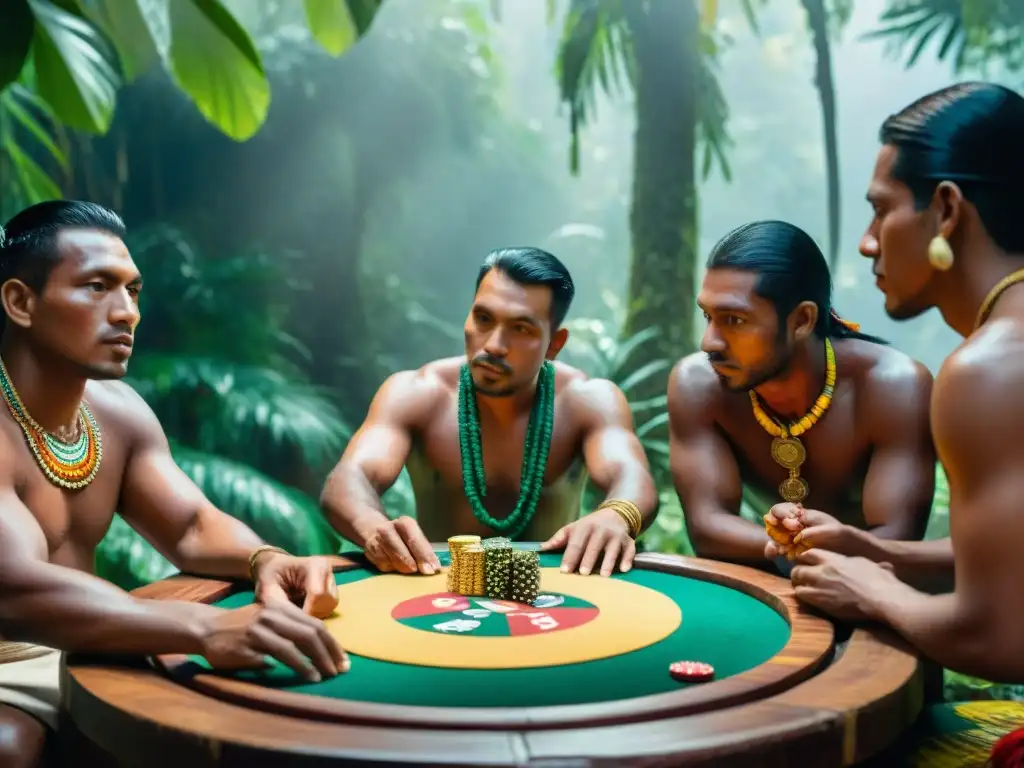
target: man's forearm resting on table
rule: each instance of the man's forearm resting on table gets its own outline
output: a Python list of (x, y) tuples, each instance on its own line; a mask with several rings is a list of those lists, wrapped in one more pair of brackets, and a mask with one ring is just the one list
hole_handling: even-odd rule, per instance
[(765, 547), (769, 539), (763, 528), (740, 516), (723, 510), (701, 512), (697, 525), (688, 521), (688, 533), (698, 556), (708, 558), (734, 562), (761, 565), (765, 563)]
[(245, 580), (251, 579), (250, 558), (257, 549), (267, 546), (254, 532), (243, 523), (227, 514), (213, 509), (205, 509), (197, 514), (183, 536), (167, 554), (169, 560), (182, 572), (218, 578)]
[(330, 524), (346, 539), (360, 547), (364, 546), (373, 528), (389, 520), (384, 511), (378, 491), (374, 488), (366, 474), (358, 467), (342, 463), (331, 472), (321, 494), (321, 507)]
[(933, 540), (917, 541), (880, 540), (875, 543), (879, 551), (872, 559), (891, 563), (900, 580), (922, 590), (933, 593), (951, 591), (955, 582), (955, 570), (953, 553), (950, 538)]
[(1018, 640), (986, 622), (980, 614), (967, 610), (963, 599), (952, 593), (932, 596), (916, 591), (907, 584), (898, 583), (872, 597), (871, 612), (874, 618), (887, 624), (900, 634), (922, 654), (938, 664), (961, 673), (999, 682), (1024, 682), (1024, 654), (1020, 653)]
[(203, 627), (195, 618), (198, 614), (197, 606), (178, 602), (137, 599), (102, 579), (76, 570), (39, 561), (18, 559), (0, 564), (0, 634), (5, 640), (33, 643), (66, 651), (125, 654), (158, 653), (200, 653)]

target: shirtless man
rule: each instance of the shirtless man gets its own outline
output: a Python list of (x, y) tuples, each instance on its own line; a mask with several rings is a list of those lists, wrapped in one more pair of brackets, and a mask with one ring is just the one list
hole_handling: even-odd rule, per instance
[[(934, 455), (927, 428), (931, 377), (926, 368), (843, 321), (831, 310), (831, 279), (823, 254), (808, 234), (785, 222), (763, 221), (742, 226), (726, 236), (712, 249), (698, 303), (708, 321), (700, 352), (681, 359), (670, 376), (668, 402), (672, 472), (691, 540), (699, 556), (764, 567), (768, 537), (763, 526), (741, 518), (739, 512), (744, 484), (769, 499), (799, 501), (828, 517), (855, 544), (867, 529), (880, 539), (918, 539), (923, 537), (934, 489)], [(800, 453), (807, 460), (797, 468), (790, 460)], [(827, 385), (831, 368), (835, 384)]]
[[(368, 559), (384, 571), (433, 573), (440, 565), (428, 542), (442, 542), (452, 535), (473, 534), (544, 542), (543, 550), (565, 549), (562, 570), (611, 574), (617, 561), (627, 571), (635, 553), (634, 539), (656, 515), (658, 498), (642, 447), (633, 430), (631, 412), (622, 391), (606, 380), (589, 379), (580, 371), (553, 361), (567, 341), (568, 331), (562, 325), (575, 291), (570, 274), (555, 256), (535, 248), (511, 248), (491, 252), (479, 272), (474, 299), (465, 323), (465, 356), (434, 361), (417, 370), (393, 374), (377, 392), (366, 419), (328, 479), (321, 500), (327, 518), (342, 535), (365, 549)], [(388, 519), (379, 496), (398, 478), (403, 466), (409, 470), (417, 502), (417, 518)], [(588, 475), (606, 495), (606, 505), (580, 518), (581, 493)], [(539, 438), (527, 438), (532, 418), (539, 428)]]
[[(173, 461), (161, 426), (143, 400), (123, 382), (132, 350), (142, 279), (124, 243), (124, 225), (114, 213), (86, 202), (47, 202), (25, 210), (0, 230), (0, 295), (5, 315), (0, 347), (0, 537), (0, 675), (0, 766), (33, 766), (44, 760), (45, 726), (57, 727), (60, 651), (125, 654), (185, 653), (202, 655), (216, 667), (259, 666), (271, 655), (312, 680), (347, 669), (348, 660), (316, 616), (328, 615), (338, 602), (330, 565), (325, 558), (295, 558), (266, 545), (243, 524), (212, 506)], [(255, 579), (262, 606), (230, 611), (199, 604), (138, 599), (92, 574), (95, 549), (107, 531), (115, 509), (181, 570), (218, 578)], [(302, 599), (305, 611), (292, 604)]]
[[(932, 410), (932, 433), (950, 488), (950, 540), (898, 546), (876, 557), (896, 566), (896, 574), (872, 561), (815, 548), (801, 556), (792, 576), (798, 598), (844, 618), (886, 621), (935, 662), (959, 672), (1005, 683), (1024, 683), (1024, 614), (1018, 609), (1024, 574), (1024, 518), (1020, 512), (1024, 491), (1024, 286), (1024, 234), (1015, 187), (1024, 172), (1024, 147), (1018, 139), (1024, 126), (1024, 98), (1000, 85), (969, 83), (949, 87), (924, 97), (888, 119), (882, 127), (880, 151), (867, 196), (876, 213), (861, 243), (862, 253), (871, 259), (888, 315), (899, 320), (911, 319), (936, 306), (946, 323), (966, 339), (944, 362), (936, 379)], [(935, 597), (917, 592), (898, 578), (901, 567), (909, 572), (944, 565), (956, 573), (954, 590)]]
[[(800, 556), (792, 574), (797, 597), (840, 618), (886, 622), (937, 664), (962, 673), (1009, 684), (1024, 684), (1024, 620), (1019, 589), (1024, 581), (1024, 439), (1024, 237), (1017, 186), (1024, 173), (1024, 98), (1004, 87), (984, 83), (964, 83), (933, 92), (887, 119), (881, 129), (881, 146), (867, 196), (875, 215), (861, 242), (861, 252), (871, 260), (887, 313), (897, 321), (913, 318), (934, 307), (964, 341), (942, 364), (935, 383), (930, 422), (938, 455), (949, 481), (949, 539), (903, 544), (880, 542), (870, 558), (845, 556), (839, 547), (816, 547)], [(1024, 757), (1024, 729), (1004, 737), (992, 752), (991, 766), (1020, 765)], [(934, 572), (945, 572), (952, 585), (943, 594), (928, 595), (909, 585)], [(1024, 708), (1003, 703), (1003, 722), (1024, 724)], [(791, 523), (789, 509), (778, 516)]]

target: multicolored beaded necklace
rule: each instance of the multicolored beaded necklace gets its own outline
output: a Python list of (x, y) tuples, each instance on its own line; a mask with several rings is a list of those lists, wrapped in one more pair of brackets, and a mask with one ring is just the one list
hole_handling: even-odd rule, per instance
[(519, 499), (512, 513), (504, 519), (499, 520), (491, 516), (484, 507), (482, 499), (486, 494), (486, 477), (483, 460), (479, 416), (474, 387), (468, 364), (461, 368), (458, 401), (458, 419), (464, 490), (475, 518), (505, 537), (513, 539), (522, 534), (533, 518), (541, 494), (553, 429), (555, 378), (554, 365), (545, 361), (539, 373), (536, 394), (525, 439)]
[(80, 489), (90, 484), (98, 472), (102, 457), (102, 445), (99, 427), (91, 411), (83, 401), (79, 408), (77, 436), (72, 440), (65, 441), (49, 433), (34, 420), (22, 403), (4, 364), (0, 358), (0, 387), (5, 401), (15, 420), (19, 424), (36, 459), (49, 481), (58, 486), (72, 490)]
[(798, 437), (813, 427), (829, 408), (833, 397), (837, 374), (835, 355), (831, 342), (827, 337), (825, 341), (826, 357), (826, 379), (823, 390), (807, 414), (788, 425), (781, 424), (764, 411), (754, 390), (748, 391), (755, 419), (773, 438), (771, 452), (774, 461), (789, 471), (789, 476), (779, 486), (780, 496), (787, 502), (801, 503), (809, 493), (809, 486), (806, 480), (800, 476), (800, 468), (806, 459), (806, 450)]

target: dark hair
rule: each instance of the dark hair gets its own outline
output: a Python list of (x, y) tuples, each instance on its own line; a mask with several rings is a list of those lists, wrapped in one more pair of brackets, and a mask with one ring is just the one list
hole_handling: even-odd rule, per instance
[(885, 120), (880, 131), (880, 142), (895, 147), (896, 153), (892, 176), (910, 188), (919, 211), (929, 204), (939, 183), (945, 180), (955, 182), (974, 206), (993, 241), (1003, 250), (1017, 252), (1024, 250), (1024, 233), (1019, 224), (1023, 211), (1016, 188), (1024, 174), (1024, 98), (1006, 87), (982, 82), (965, 82), (941, 89), (925, 96)]
[(126, 233), (125, 224), (117, 214), (99, 205), (87, 202), (57, 200), (36, 204), (18, 213), (0, 229), (0, 284), (11, 278), (21, 279), (35, 291), (41, 291), (52, 269), (60, 260), (56, 240), (62, 230), (71, 228), (98, 229), (123, 239)]
[(515, 247), (494, 250), (488, 255), (480, 269), (476, 284), (477, 291), (485, 276), (492, 270), (496, 269), (507, 275), (515, 282), (526, 285), (542, 285), (550, 288), (552, 292), (550, 315), (552, 331), (558, 329), (566, 317), (574, 297), (575, 290), (572, 278), (566, 267), (557, 257), (541, 249), (529, 247)]
[(825, 257), (813, 239), (800, 228), (782, 221), (770, 220), (749, 223), (731, 231), (714, 246), (706, 264), (707, 269), (723, 268), (755, 272), (758, 276), (754, 292), (773, 303), (780, 320), (780, 334), (784, 327), (782, 322), (802, 301), (812, 301), (819, 309), (815, 333), (822, 338), (855, 338), (882, 344), (888, 343), (881, 338), (862, 333), (846, 324), (832, 307), (832, 281)]

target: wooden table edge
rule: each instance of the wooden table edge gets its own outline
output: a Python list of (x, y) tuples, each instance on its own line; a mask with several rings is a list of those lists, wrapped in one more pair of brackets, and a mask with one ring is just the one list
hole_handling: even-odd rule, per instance
[[(686, 732), (688, 724), (722, 728), (722, 738), (738, 751), (765, 726), (735, 731), (730, 724), (746, 711), (774, 711), (773, 742), (784, 736), (824, 729), (839, 731), (843, 744), (843, 765), (877, 752), (877, 743), (889, 744), (920, 710), (921, 661), (887, 629), (856, 629), (842, 657), (817, 675), (757, 702), (712, 711), (622, 724), (521, 731), (517, 729), (467, 732), (462, 727), (434, 733), (445, 740), (473, 734), (486, 741), (498, 735), (502, 744), (525, 744), (532, 758), (543, 759), (557, 756), (543, 745), (572, 735), (582, 738), (586, 747), (575, 757), (599, 761), (616, 755), (615, 745), (601, 739), (613, 731), (616, 743), (627, 737), (630, 743), (652, 728), (657, 728), (657, 743), (647, 742), (642, 752), (652, 755), (692, 756), (699, 747), (691, 738), (687, 744), (671, 737), (671, 731)], [(310, 733), (310, 746), (347, 754), (352, 750), (335, 740), (350, 731), (373, 732), (385, 740), (398, 736), (415, 739), (423, 730), (406, 728), (400, 723), (368, 729), (359, 726), (309, 721), (240, 706), (204, 696), (204, 710), (216, 710), (218, 717), (204, 717), (185, 728), (167, 712), (194, 709), (196, 692), (151, 670), (79, 663), (71, 659), (64, 670), (70, 714), (75, 719), (77, 702), (89, 698), (93, 706), (102, 705), (125, 723), (135, 719), (189, 737), (247, 746), (259, 741), (269, 750), (274, 739), (260, 739), (259, 730), (270, 725), (292, 731), (301, 724), (301, 731)], [(740, 569), (746, 577), (748, 569), (718, 562), (645, 553), (637, 557), (645, 566), (681, 564), (691, 571), (727, 580)], [(177, 575), (169, 580), (178, 594), (201, 594), (214, 601), (237, 588), (237, 584)], [(839, 697), (833, 688), (845, 679), (865, 679), (865, 659), (880, 659), (881, 666), (868, 669), (879, 683)], [(149, 686), (154, 706), (141, 706), (118, 695), (124, 687)], [(865, 714), (887, 726), (882, 738), (866, 739), (861, 726)], [(96, 715), (79, 719), (93, 722), (82, 731), (101, 746), (112, 747), (95, 726)], [(139, 597), (165, 597), (166, 582), (137, 589)], [(336, 557), (336, 569), (360, 567), (358, 560)], [(508, 746), (510, 762), (494, 764), (518, 764), (522, 756), (519, 749)], [(788, 584), (787, 580), (757, 572), (766, 579)], [(169, 697), (174, 707), (155, 706)], [(809, 613), (797, 605), (797, 616)], [(212, 726), (218, 720), (221, 730)]]
[[(792, 630), (785, 646), (769, 660), (749, 670), (712, 683), (633, 698), (583, 704), (539, 707), (485, 707), (481, 708), (408, 706), (312, 697), (200, 671), (184, 656), (159, 656), (155, 664), (167, 675), (188, 668), (193, 675), (178, 677), (178, 682), (205, 695), (287, 716), (316, 719), (331, 722), (406, 727), (477, 729), (514, 728), (529, 730), (632, 722), (664, 717), (688, 715), (736, 705), (772, 695), (810, 677), (830, 660), (835, 634), (831, 623), (810, 613), (796, 602), (789, 581), (754, 569), (685, 557), (640, 555), (636, 558), (637, 567), (695, 578), (739, 591), (770, 606), (788, 622)], [(201, 580), (178, 580), (176, 588), (151, 585), (150, 594), (173, 599), (217, 600), (232, 590), (232, 585), (214, 581), (205, 586)], [(363, 565), (348, 559), (335, 565), (340, 570)]]

